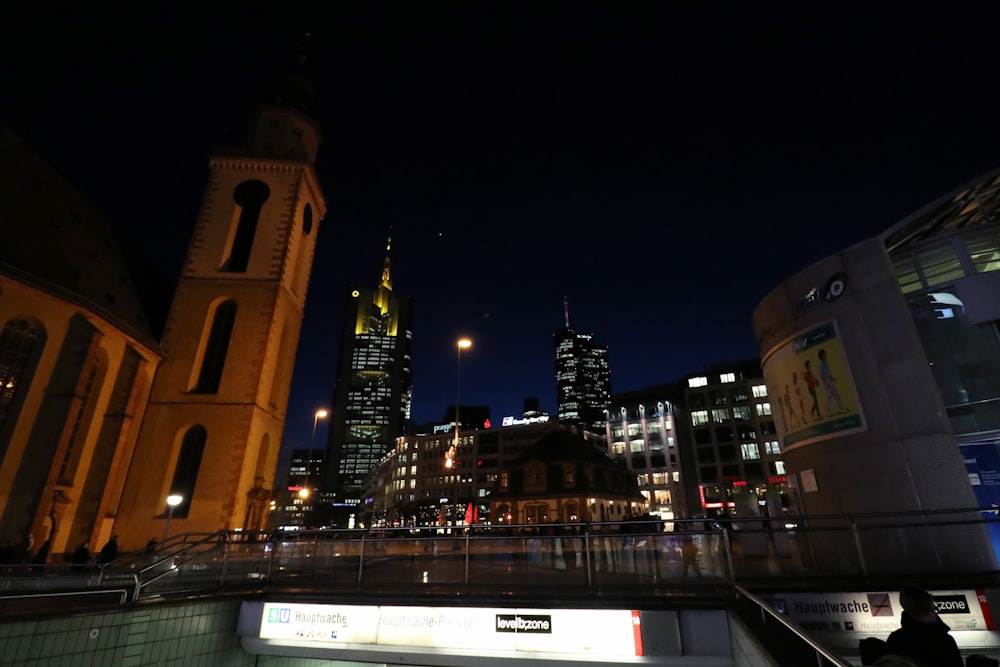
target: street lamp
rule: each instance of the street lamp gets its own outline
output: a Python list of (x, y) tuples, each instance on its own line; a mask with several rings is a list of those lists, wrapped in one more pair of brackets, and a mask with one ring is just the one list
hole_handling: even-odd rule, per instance
[(462, 350), (471, 347), (472, 341), (467, 338), (462, 338), (457, 341), (456, 388), (455, 419), (454, 436), (454, 442), (452, 446), (446, 454), (445, 468), (451, 468), (454, 464), (454, 457), (456, 456), (459, 443), (460, 378), (460, 367)]
[(165, 499), (168, 507), (168, 514), (164, 532), (163, 541), (166, 541), (169, 534), (169, 530), (172, 517), (175, 508), (183, 502), (183, 495), (171, 494)]
[(315, 437), (318, 420), (328, 416), (328, 411), (325, 409), (319, 409), (314, 414), (314, 423), (313, 425), (309, 451), (307, 455), (306, 466), (306, 473), (305, 482), (299, 491), (299, 495), (302, 499), (306, 499), (310, 494), (308, 486), (311, 470), (311, 463), (312, 453), (314, 446)]

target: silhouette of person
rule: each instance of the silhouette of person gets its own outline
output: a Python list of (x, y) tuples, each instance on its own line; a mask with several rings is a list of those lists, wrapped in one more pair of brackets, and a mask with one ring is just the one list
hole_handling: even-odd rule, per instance
[(700, 577), (702, 574), (697, 560), (698, 548), (690, 534), (685, 533), (682, 537), (681, 543), (682, 567), (682, 577), (687, 577), (688, 568), (693, 568), (695, 575)]
[(811, 370), (811, 361), (807, 359), (804, 363), (805, 368), (804, 377), (811, 400), (810, 417), (814, 417), (814, 422), (823, 418), (818, 405), (818, 397), (816, 389), (817, 385), (817, 381)]
[(89, 550), (89, 542), (82, 542), (76, 549), (73, 554), (71, 570), (73, 572), (86, 572), (88, 568), (87, 567), (90, 561), (91, 557)]
[(118, 536), (113, 534), (109, 541), (102, 547), (98, 560), (98, 564), (105, 564), (113, 562), (117, 558), (119, 549), (118, 544)]
[(950, 629), (937, 615), (932, 595), (921, 589), (908, 586), (899, 593), (900, 603), (903, 609), (901, 617), (901, 628), (891, 633), (887, 639), (886, 650), (888, 654), (904, 656), (915, 660), (920, 664), (934, 665), (936, 667), (963, 667), (963, 659), (954, 638), (948, 634)]
[[(828, 415), (848, 413), (847, 409), (844, 405), (836, 387), (836, 379), (833, 374), (827, 359), (827, 354), (825, 349), (818, 350), (818, 358), (820, 362), (820, 378), (826, 392), (826, 410)], [(832, 409), (835, 402), (837, 409), (835, 414)]]

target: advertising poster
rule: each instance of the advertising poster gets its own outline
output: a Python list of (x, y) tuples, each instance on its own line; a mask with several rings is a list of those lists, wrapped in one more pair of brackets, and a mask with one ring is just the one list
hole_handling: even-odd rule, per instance
[(769, 393), (772, 398), (772, 409), (782, 442), (782, 451), (846, 434), (865, 430), (866, 426), (858, 400), (854, 382), (842, 346), (835, 322), (831, 320), (795, 336), (775, 348), (763, 362), (763, 369)]
[(993, 442), (964, 444), (960, 447), (972, 487), (979, 507), (984, 509), (983, 513), (993, 550), (994, 558), (1000, 563), (1000, 490), (1000, 444)]
[[(836, 631), (870, 633), (888, 633), (900, 628), (901, 607), (897, 590), (881, 592), (844, 592), (797, 594), (781, 594), (771, 597), (768, 601), (775, 610), (792, 620), (804, 630), (817, 631)], [(980, 590), (946, 590), (942, 591), (929, 591), (933, 598), (936, 610), (942, 620), (953, 630), (996, 630), (985, 593)]]

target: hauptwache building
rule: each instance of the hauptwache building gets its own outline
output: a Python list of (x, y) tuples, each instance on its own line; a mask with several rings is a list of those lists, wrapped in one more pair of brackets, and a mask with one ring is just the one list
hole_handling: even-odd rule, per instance
[[(136, 288), (142, 281), (107, 220), (10, 130), (0, 126), (0, 539), (19, 546), (32, 534), (35, 548), (51, 538), (51, 554), (61, 554), (86, 541), (94, 553), (115, 533), (123, 550), (142, 548), (151, 537), (162, 538), (169, 515), (171, 533), (264, 528), (276, 466), (317, 234), (326, 207), (313, 166), (321, 136), (313, 114), (313, 88), (299, 69), (279, 75), (250, 117), (244, 141), (236, 148), (215, 151), (209, 160), (208, 183), (162, 333), (154, 327)], [(175, 496), (178, 503), (168, 510), (167, 497)]]
[[(787, 471), (803, 515), (854, 514), (856, 531), (868, 571), (906, 572), (945, 568), (960, 571), (993, 568), (995, 556), (983, 524), (943, 528), (867, 529), (877, 523), (919, 523), (928, 512), (938, 521), (978, 519), (981, 513), (955, 511), (999, 502), (1000, 383), (1000, 169), (958, 188), (875, 237), (847, 248), (809, 266), (772, 291), (756, 308), (753, 322)], [(853, 537), (845, 533), (813, 534), (813, 553), (830, 567), (855, 559)], [(892, 517), (870, 517), (871, 513), (893, 513)]]

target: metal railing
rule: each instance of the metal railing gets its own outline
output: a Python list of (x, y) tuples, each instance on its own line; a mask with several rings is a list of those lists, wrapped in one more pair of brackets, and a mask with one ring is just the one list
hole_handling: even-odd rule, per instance
[(238, 531), (173, 536), (151, 553), (141, 551), (125, 554), (111, 564), (79, 567), (68, 564), (0, 566), (0, 597), (59, 594), (69, 597), (84, 591), (128, 589), (128, 602), (152, 596), (281, 590), (315, 594), (386, 595), (550, 596), (560, 598), (657, 598), (681, 591), (700, 591), (708, 598), (739, 583), (745, 587), (781, 586), (804, 581), (821, 588), (826, 580), (849, 581), (862, 585), (889, 577), (941, 580), (943, 575), (989, 578), (1000, 577), (992, 548), (970, 549), (971, 540), (987, 545), (990, 533), (1000, 524), (975, 508), (939, 512), (737, 519), (721, 526), (703, 520), (507, 526), (439, 527), (303, 531), (282, 534)]

